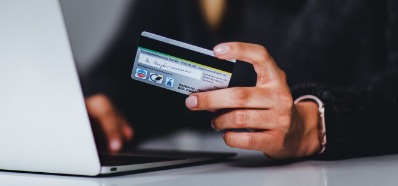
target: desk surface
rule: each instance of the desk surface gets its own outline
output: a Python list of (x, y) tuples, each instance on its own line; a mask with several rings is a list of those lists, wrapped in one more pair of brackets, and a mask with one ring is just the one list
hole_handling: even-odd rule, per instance
[[(282, 165), (278, 165), (264, 157), (261, 153), (227, 148), (218, 135), (210, 134), (203, 135), (195, 133), (180, 133), (177, 137), (169, 138), (166, 140), (154, 140), (144, 144), (144, 147), (155, 148), (164, 147), (179, 147), (176, 149), (191, 148), (195, 147), (204, 150), (212, 150), (216, 149), (220, 151), (237, 152), (238, 156), (231, 161), (227, 161), (223, 162), (150, 172), (109, 177), (84, 177), (66, 176), (28, 173), (0, 172), (0, 185), (6, 185), (11, 186), (18, 185), (45, 186), (49, 185), (102, 186), (147, 185), (145, 186), (158, 185), (166, 186), (169, 185), (188, 185), (192, 186), (199, 185), (225, 185), (229, 186), (236, 185), (269, 185), (282, 186), (287, 185), (302, 186), (340, 186), (345, 185), (356, 186), (354, 185), (367, 186), (398, 185), (398, 155), (394, 155), (353, 159), (334, 161), (303, 161)], [(186, 136), (190, 136), (189, 141)], [(183, 141), (183, 143), (174, 143)]]

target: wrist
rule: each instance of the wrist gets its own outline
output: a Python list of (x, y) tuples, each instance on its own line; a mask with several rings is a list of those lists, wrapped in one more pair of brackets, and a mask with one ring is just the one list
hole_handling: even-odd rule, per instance
[(320, 120), (318, 108), (318, 104), (314, 101), (310, 100), (304, 100), (300, 101), (295, 104), (297, 112), (302, 122), (303, 127), (303, 131), (300, 146), (300, 153), (302, 157), (310, 156), (315, 154), (321, 151), (322, 147), (321, 141), (319, 137), (319, 124)]

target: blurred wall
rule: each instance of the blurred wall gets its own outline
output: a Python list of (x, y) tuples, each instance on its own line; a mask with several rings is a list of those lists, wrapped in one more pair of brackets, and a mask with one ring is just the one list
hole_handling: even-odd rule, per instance
[(135, 2), (135, 0), (60, 0), (62, 9), (64, 16), (72, 48), (79, 72), (82, 75), (86, 74), (96, 60), (105, 49), (113, 38), (120, 27), (125, 15), (127, 8), (131, 8), (131, 4)]

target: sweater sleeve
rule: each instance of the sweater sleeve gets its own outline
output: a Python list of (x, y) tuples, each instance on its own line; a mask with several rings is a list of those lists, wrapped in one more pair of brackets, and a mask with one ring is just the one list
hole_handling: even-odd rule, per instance
[(343, 87), (332, 87), (311, 83), (302, 84), (292, 88), (293, 97), (296, 98), (302, 95), (310, 94), (319, 97), (325, 104), (326, 133), (327, 139), (326, 151), (314, 158), (327, 160), (334, 159), (338, 159), (398, 153), (398, 142), (396, 132), (398, 129), (398, 10), (398, 1), (389, 1), (387, 4), (387, 15), (388, 19), (386, 31), (386, 61), (380, 61), (386, 64), (382, 72), (375, 75), (374, 81), (369, 82), (367, 86), (356, 87), (354, 86), (342, 88)]

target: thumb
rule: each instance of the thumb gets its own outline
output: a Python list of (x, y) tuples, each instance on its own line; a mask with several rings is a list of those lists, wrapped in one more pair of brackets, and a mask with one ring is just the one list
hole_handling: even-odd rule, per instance
[(237, 42), (231, 42), (227, 43), (222, 43), (215, 46), (213, 50), (216, 57), (223, 59), (229, 60), (230, 59), (234, 59), (246, 62), (252, 64), (257, 74), (257, 85), (261, 85), (278, 79), (280, 74), (279, 75), (280, 70), (271, 56), (266, 49), (266, 48), (260, 45), (247, 43)]

